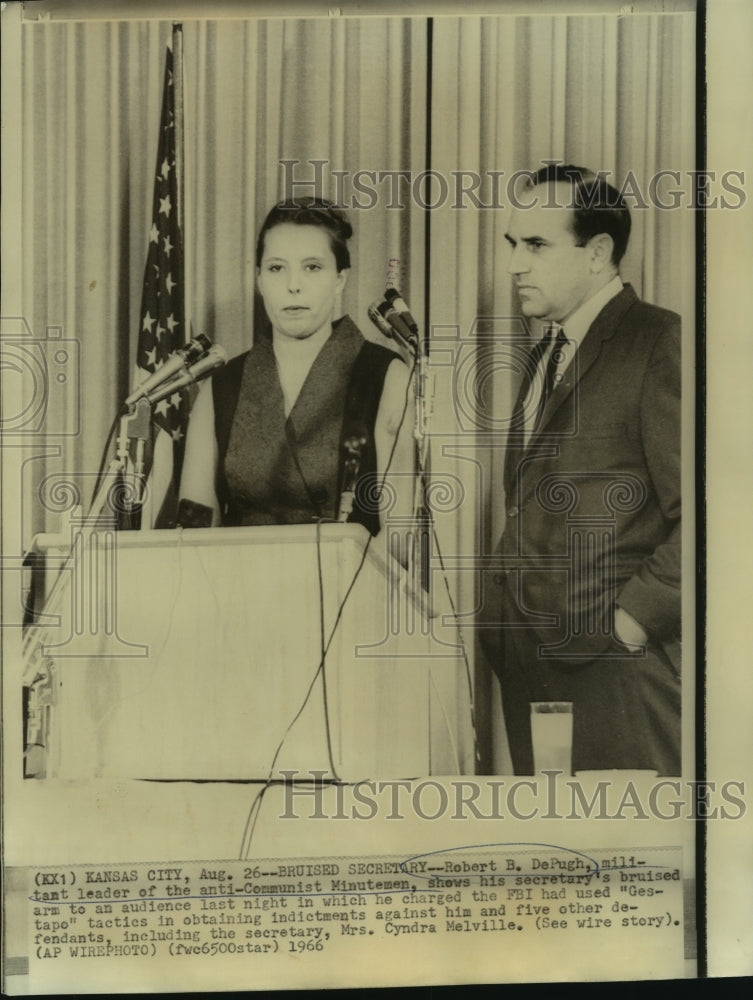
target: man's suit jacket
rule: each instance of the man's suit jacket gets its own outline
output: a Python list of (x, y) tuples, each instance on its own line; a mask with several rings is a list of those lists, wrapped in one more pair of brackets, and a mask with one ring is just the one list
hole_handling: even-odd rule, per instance
[[(679, 772), (680, 502), (680, 353), (679, 316), (641, 301), (628, 284), (598, 315), (548, 401), (538, 428), (524, 453), (518, 450), (517, 429), (511, 429), (505, 473), (506, 523), (497, 553), (499, 566), (482, 576), (481, 638), (501, 681), (513, 761), (517, 729), (525, 728), (531, 700), (567, 700), (575, 703), (574, 768), (653, 767), (665, 773)], [(619, 604), (649, 632), (649, 641), (643, 654), (633, 656), (614, 634), (614, 610)]]

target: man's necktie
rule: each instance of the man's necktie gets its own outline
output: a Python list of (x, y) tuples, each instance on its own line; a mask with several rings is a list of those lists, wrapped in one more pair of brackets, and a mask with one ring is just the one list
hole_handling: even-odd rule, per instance
[[(527, 356), (522, 380), (511, 420), (510, 435), (508, 442), (505, 479), (507, 487), (523, 455), (530, 436), (537, 429), (553, 386), (559, 357), (559, 349), (566, 340), (563, 329), (555, 322), (547, 327), (543, 337), (536, 343)], [(536, 378), (540, 380), (541, 390), (539, 397), (531, 396)], [(534, 421), (530, 420), (531, 408), (536, 405), (536, 415)], [(556, 332), (555, 344), (546, 362), (547, 354)], [(527, 427), (530, 434), (525, 434)]]
[(554, 387), (556, 373), (562, 357), (562, 348), (567, 342), (563, 328), (554, 322), (548, 328), (544, 339), (548, 345), (554, 336), (554, 344), (546, 362), (546, 366), (543, 373), (542, 390), (538, 402), (536, 416), (531, 433), (535, 433), (539, 426), (548, 401)]
[(536, 400), (530, 396), (535, 380), (543, 377), (541, 394), (538, 398), (535, 425), (543, 411), (542, 403), (546, 398), (546, 373), (541, 373), (542, 365), (556, 330), (560, 328), (555, 323), (548, 326), (542, 338), (536, 343), (527, 356), (518, 396), (512, 416), (511, 431), (518, 433), (522, 433), (529, 422), (525, 417), (530, 414), (530, 407)]

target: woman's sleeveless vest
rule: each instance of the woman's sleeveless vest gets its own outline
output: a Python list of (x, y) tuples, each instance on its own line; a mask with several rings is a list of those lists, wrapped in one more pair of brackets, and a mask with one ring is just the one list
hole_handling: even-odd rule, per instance
[(224, 525), (288, 524), (337, 519), (344, 474), (344, 441), (355, 434), (365, 439), (359, 463), (359, 482), (353, 509), (347, 520), (364, 524), (373, 535), (379, 532), (379, 517), (374, 492), (377, 471), (374, 429), (387, 366), (397, 357), (392, 351), (365, 340), (347, 315), (333, 325), (333, 333), (319, 352), (287, 420), (271, 337), (262, 335), (251, 350), (231, 361), (213, 380), (215, 428), (219, 452), (217, 491)]

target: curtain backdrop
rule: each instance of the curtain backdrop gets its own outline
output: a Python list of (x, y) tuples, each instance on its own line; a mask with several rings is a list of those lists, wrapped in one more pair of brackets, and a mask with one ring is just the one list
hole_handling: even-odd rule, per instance
[[(505, 183), (515, 171), (538, 168), (546, 158), (608, 171), (619, 188), (631, 172), (644, 196), (651, 178), (659, 169), (687, 171), (694, 167), (695, 18), (687, 15), (436, 18), (433, 29), (432, 167), (444, 175), (460, 169), (487, 177), (475, 193), (482, 204), (494, 204), (489, 171), (504, 171), (497, 192), (498, 209), (456, 208), (450, 198), (431, 217), (430, 305), (437, 384), (432, 461), (434, 479), (463, 484), (460, 512), (437, 513), (437, 524), (445, 555), (454, 566), (461, 621), (470, 621), (477, 601), (477, 576), (470, 554), (492, 554), (504, 526), (502, 471), (505, 420), (510, 415), (516, 386), (510, 368), (494, 349), (491, 333), (518, 330), (522, 322), (507, 268), (510, 254), (504, 237), (511, 212)], [(642, 209), (629, 199), (634, 227), (620, 273), (647, 300), (682, 313), (686, 361), (694, 355), (694, 211)], [(482, 747), (485, 765), (509, 774), (497, 684), (476, 648), (476, 704), (480, 731), (498, 736)], [(683, 174), (680, 185), (689, 206), (689, 179)], [(692, 461), (692, 447), (684, 449), (686, 465)], [(686, 402), (692, 404), (692, 374)]]
[[(408, 170), (426, 133), (426, 23), (423, 19), (189, 21), (184, 25), (185, 173), (184, 239), (186, 246), (187, 317), (194, 334), (205, 332), (234, 356), (253, 342), (255, 243), (259, 227), (272, 204), (288, 193), (337, 196), (339, 184), (350, 198), (349, 180), (356, 170)], [(169, 22), (23, 23), (24, 232), (23, 237), (24, 314), (37, 338), (52, 325), (78, 341), (81, 366), (77, 392), (52, 401), (48, 424), (55, 435), (75, 423), (77, 409), (84, 433), (61, 441), (62, 453), (54, 468), (79, 484), (83, 503), (89, 498), (108, 427), (127, 392), (135, 358), (143, 274), (148, 238), (165, 50), (172, 32)], [(401, 261), (403, 289), (423, 288), (424, 259), (421, 212), (410, 205), (404, 212), (353, 211), (352, 272), (341, 303), (368, 336), (380, 337), (366, 319), (366, 305), (383, 293), (391, 261)], [(58, 519), (60, 504), (29, 506), (27, 536)], [(27, 471), (34, 482), (41, 482), (49, 472), (42, 458)]]
[[(312, 161), (323, 161), (317, 193), (367, 205), (374, 200), (353, 188), (356, 171), (412, 171), (414, 177), (428, 167), (446, 179), (458, 171), (474, 171), (488, 180), (477, 191), (481, 202), (489, 202), (489, 171), (503, 172), (498, 197), (505, 207), (505, 178), (551, 157), (613, 172), (618, 183), (631, 170), (641, 186), (657, 169), (688, 170), (694, 165), (694, 15), (187, 21), (184, 26), (186, 311), (194, 333), (204, 332), (235, 354), (251, 345), (254, 329), (254, 253), (256, 232), (271, 205), (299, 181), (314, 177)], [(35, 438), (25, 467), (23, 538), (26, 545), (35, 531), (54, 530), (76, 493), (54, 485), (72, 481), (85, 505), (90, 496), (106, 434), (120, 401), (127, 395), (138, 336), (138, 313), (149, 226), (165, 50), (172, 26), (166, 22), (22, 22), (19, 30), (22, 62), (23, 230), (20, 237), (23, 315), (36, 339), (61, 337), (77, 342), (78, 370), (67, 367), (67, 391), (50, 392), (43, 448)], [(441, 179), (399, 199), (385, 181), (377, 189), (376, 205), (353, 208), (353, 268), (342, 303), (367, 336), (378, 337), (366, 319), (366, 306), (381, 295), (388, 280), (401, 287), (421, 327), (430, 328), (434, 388), (431, 473), (448, 495), (436, 494), (437, 530), (460, 620), (468, 623), (476, 601), (473, 561), (477, 553), (490, 554), (502, 529), (502, 434), (514, 389), (510, 372), (495, 363), (489, 316), (520, 324), (508, 274), (504, 235), (509, 209), (457, 207), (452, 185), (443, 201)], [(689, 355), (693, 343), (693, 213), (689, 211), (633, 211), (634, 231), (622, 272), (641, 296), (682, 313)], [(477, 656), (476, 707), (486, 766), (505, 766), (496, 690)]]

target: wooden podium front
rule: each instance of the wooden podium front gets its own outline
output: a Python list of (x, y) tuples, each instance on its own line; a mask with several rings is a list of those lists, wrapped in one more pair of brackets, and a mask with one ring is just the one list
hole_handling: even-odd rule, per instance
[(299, 526), (111, 533), (92, 540), (91, 551), (79, 551), (64, 571), (71, 576), (57, 629), (48, 629), (43, 659), (50, 694), (45, 776), (62, 778), (121, 777), (186, 780), (263, 780), (293, 770), (305, 781), (314, 771), (349, 780), (474, 772), (468, 684), (455, 630), (441, 613), (429, 618), (384, 557), (377, 538), (366, 548), (366, 530), (352, 525)]

